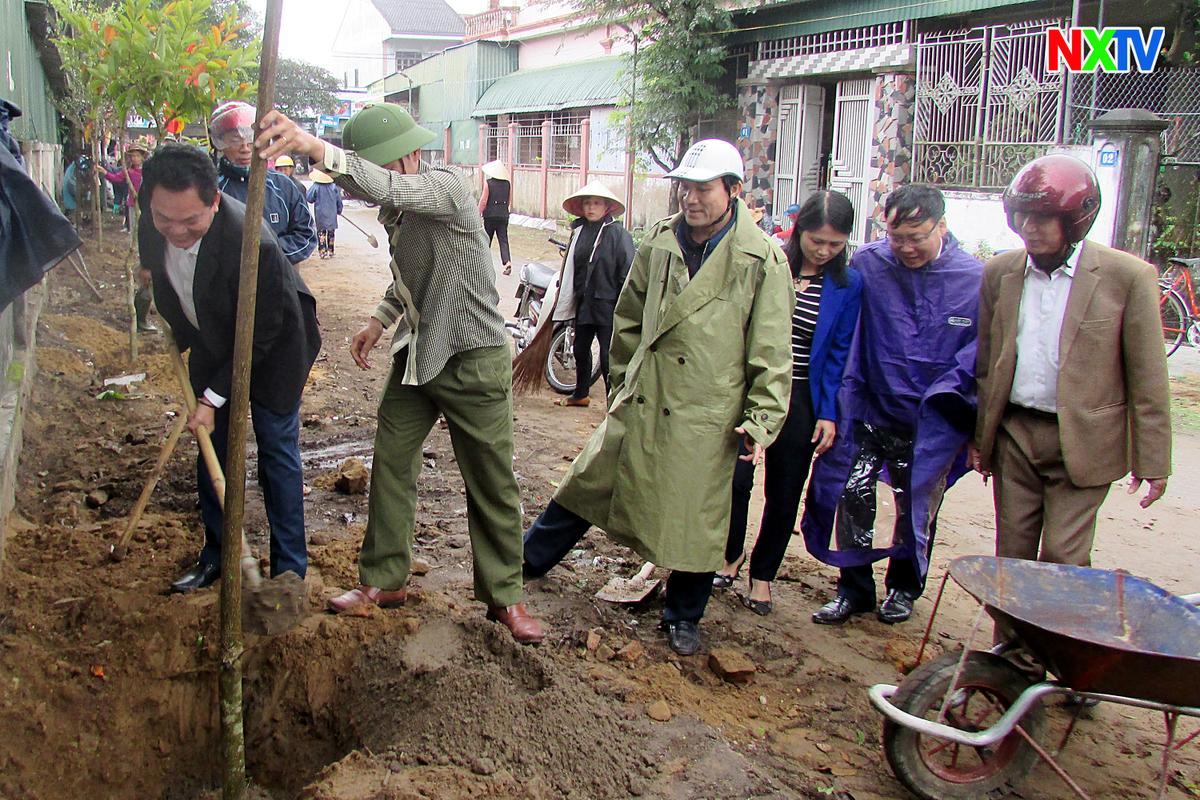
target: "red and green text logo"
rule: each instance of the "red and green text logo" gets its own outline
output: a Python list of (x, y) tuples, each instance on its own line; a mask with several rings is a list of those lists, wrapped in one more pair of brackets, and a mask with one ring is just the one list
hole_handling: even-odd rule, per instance
[(1047, 28), (1046, 68), (1048, 72), (1056, 72), (1062, 69), (1077, 73), (1126, 73), (1136, 71), (1144, 74), (1153, 71), (1164, 42), (1165, 30), (1162, 26), (1145, 30), (1135, 27), (1114, 27), (1098, 29), (1093, 27)]

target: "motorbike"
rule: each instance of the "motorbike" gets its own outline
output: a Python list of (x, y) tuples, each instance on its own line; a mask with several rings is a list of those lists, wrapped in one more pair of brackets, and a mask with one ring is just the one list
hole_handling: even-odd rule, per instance
[[(512, 338), (518, 353), (524, 350), (533, 340), (547, 292), (558, 275), (559, 266), (533, 261), (522, 264), (519, 274), (520, 279), (516, 295), (518, 303), (513, 319), (506, 321), (505, 326)], [(554, 322), (554, 332), (545, 368), (545, 376), (552, 389), (561, 394), (571, 394), (575, 389), (577, 380), (574, 353), (574, 328), (568, 321)], [(599, 346), (597, 341), (593, 346), (592, 370), (589, 386), (600, 377)], [(556, 246), (561, 254), (565, 255), (569, 244), (549, 236), (548, 241)]]

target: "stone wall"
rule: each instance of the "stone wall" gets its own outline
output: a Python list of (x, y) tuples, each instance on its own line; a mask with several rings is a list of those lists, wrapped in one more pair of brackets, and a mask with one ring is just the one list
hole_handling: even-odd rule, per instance
[(881, 238), (886, 232), (883, 214), (883, 204), (887, 194), (899, 185), (910, 181), (911, 171), (916, 84), (915, 75), (907, 73), (888, 73), (880, 76), (875, 85), (875, 100), (876, 120), (873, 133), (871, 168), (874, 175), (868, 186), (868, 206), (872, 208), (870, 228), (867, 237), (868, 241)]
[(737, 143), (742, 155), (746, 171), (744, 200), (752, 207), (763, 207), (768, 218), (774, 214), (773, 182), (778, 132), (778, 87), (763, 85), (744, 85), (739, 88), (737, 99), (739, 126)]

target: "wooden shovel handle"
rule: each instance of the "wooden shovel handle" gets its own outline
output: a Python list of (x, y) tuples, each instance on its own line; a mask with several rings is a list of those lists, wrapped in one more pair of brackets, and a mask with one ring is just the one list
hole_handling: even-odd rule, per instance
[[(211, 440), (211, 434), (205, 426), (198, 426), (196, 433), (197, 441), (220, 505), (224, 509), (225, 482), (224, 473)], [(183, 392), (188, 414), (194, 413), (197, 403), (187, 370), (173, 337), (168, 334), (168, 348), (176, 374)]]
[(142, 492), (130, 513), (126, 527), (114, 549), (116, 551), (126, 547), (143, 513), (172, 453), (182, 433), (186, 426), (187, 416), (181, 413), (177, 419), (162, 447), (157, 461), (143, 488)]

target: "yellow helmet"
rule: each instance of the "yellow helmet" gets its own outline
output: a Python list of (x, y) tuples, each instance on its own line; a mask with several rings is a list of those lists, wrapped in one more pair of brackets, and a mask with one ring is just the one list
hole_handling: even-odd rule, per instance
[(274, 165), (276, 168), (283, 167), (293, 167), (296, 165), (290, 156), (285, 155), (275, 159)]

